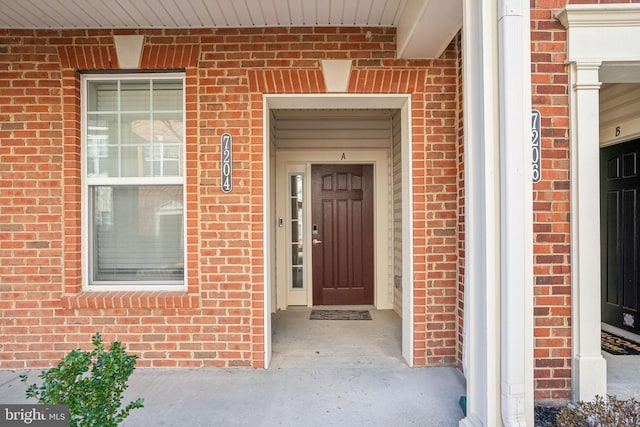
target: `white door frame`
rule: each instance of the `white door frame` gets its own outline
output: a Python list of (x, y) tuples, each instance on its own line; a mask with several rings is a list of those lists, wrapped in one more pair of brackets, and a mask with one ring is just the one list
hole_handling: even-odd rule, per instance
[(599, 182), (599, 90), (602, 82), (639, 82), (640, 60), (640, 47), (636, 41), (640, 38), (640, 4), (595, 4), (591, 5), (568, 5), (558, 14), (558, 18), (567, 29), (570, 94), (571, 179), (572, 205), (571, 215), (572, 291), (572, 353), (573, 399), (589, 401), (597, 395), (606, 395), (606, 362), (601, 353), (600, 344), (601, 314), (601, 258), (600, 235), (593, 230), (600, 230), (600, 217), (592, 212), (599, 212), (600, 204)]
[[(413, 239), (412, 208), (413, 204), (411, 162), (411, 96), (406, 94), (390, 95), (325, 94), (313, 95), (305, 94), (301, 95), (263, 95), (263, 143), (264, 173), (263, 177), (264, 199), (264, 253), (268, 255), (273, 248), (271, 238), (275, 235), (273, 228), (277, 226), (277, 219), (271, 216), (275, 202), (272, 198), (272, 173), (270, 169), (275, 165), (271, 162), (274, 154), (270, 139), (270, 110), (279, 108), (298, 109), (399, 109), (401, 116), (402, 171), (402, 196), (403, 272), (402, 286), (403, 290), (402, 323), (402, 354), (409, 366), (413, 366)], [(264, 313), (264, 358), (265, 367), (269, 366), (272, 351), (271, 338), (271, 313), (275, 311), (274, 300), (275, 285), (273, 281), (274, 257), (265, 256)]]
[[(310, 242), (312, 238), (310, 226), (311, 222), (311, 164), (371, 164), (374, 168), (374, 273), (374, 306), (378, 309), (393, 309), (393, 281), (390, 275), (389, 255), (391, 242), (388, 210), (390, 193), (389, 172), (389, 149), (375, 150), (346, 150), (342, 149), (324, 150), (281, 150), (276, 155), (276, 182), (279, 190), (286, 188), (286, 179), (289, 171), (304, 171), (305, 179), (304, 199), (305, 213), (305, 223), (304, 242)], [(277, 259), (279, 279), (276, 292), (278, 296), (276, 304), (278, 310), (284, 310), (291, 304), (284, 298), (288, 293), (286, 280), (279, 276), (281, 271), (288, 271), (290, 267), (290, 259), (284, 252), (287, 248), (287, 207), (285, 197), (276, 197), (276, 215), (279, 225), (280, 217), (284, 218), (285, 227), (278, 226), (277, 235)], [(312, 277), (311, 270), (312, 262), (310, 250), (306, 250), (304, 256), (306, 291), (305, 306), (312, 307)], [(276, 192), (280, 195), (283, 191)]]

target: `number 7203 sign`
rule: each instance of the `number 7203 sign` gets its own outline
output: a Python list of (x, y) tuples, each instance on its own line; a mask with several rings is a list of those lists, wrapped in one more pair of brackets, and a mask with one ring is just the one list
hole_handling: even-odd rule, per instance
[(229, 193), (232, 189), (232, 136), (228, 133), (226, 133), (221, 136), (221, 188), (224, 193)]

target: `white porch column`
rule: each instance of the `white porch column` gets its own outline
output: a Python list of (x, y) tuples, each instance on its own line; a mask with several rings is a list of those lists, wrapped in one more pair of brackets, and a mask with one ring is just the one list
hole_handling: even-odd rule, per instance
[(497, 0), (465, 0), (463, 8), (463, 62), (465, 161), (465, 251), (464, 336), (463, 366), (467, 384), (467, 417), (460, 422), (460, 426), (497, 426), (500, 422), (500, 247), (500, 208), (499, 155), (498, 112)]
[[(601, 297), (599, 211), (599, 91), (602, 71), (610, 70), (608, 82), (637, 82), (633, 68), (640, 66), (640, 44), (636, 42), (640, 37), (640, 4), (569, 4), (556, 15), (567, 31), (567, 59), (570, 63), (570, 84), (571, 152), (571, 203), (572, 327), (572, 352), (573, 400), (592, 400), (596, 394), (602, 395), (606, 394), (606, 362), (601, 354), (600, 343)], [(634, 76), (633, 80), (627, 80), (628, 76)]]
[(599, 159), (599, 75), (600, 63), (586, 62), (572, 63), (570, 76), (572, 119), (571, 125), (572, 189), (572, 216), (571, 220), (572, 250), (572, 296), (573, 388), (573, 399), (589, 401), (597, 395), (606, 395), (606, 362), (601, 353), (600, 332), (601, 324), (600, 289), (601, 279), (600, 236)]
[(463, 55), (465, 149), (465, 221), (466, 231), (464, 369), (467, 380), (467, 417), (460, 422), (460, 426), (518, 426), (533, 425), (533, 292), (531, 139), (530, 122), (531, 108), (529, 26), (529, 3), (525, 0), (465, 0), (464, 4)]

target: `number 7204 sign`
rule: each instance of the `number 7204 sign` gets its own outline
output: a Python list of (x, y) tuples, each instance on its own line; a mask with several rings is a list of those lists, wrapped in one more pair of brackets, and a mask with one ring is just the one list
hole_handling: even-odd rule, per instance
[(221, 188), (224, 193), (229, 193), (232, 189), (232, 136), (228, 133), (226, 133), (221, 136)]

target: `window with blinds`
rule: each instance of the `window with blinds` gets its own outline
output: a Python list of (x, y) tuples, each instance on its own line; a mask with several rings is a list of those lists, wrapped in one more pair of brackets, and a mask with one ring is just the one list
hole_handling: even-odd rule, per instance
[(184, 238), (184, 79), (182, 75), (99, 76), (89, 75), (82, 80), (85, 99), (84, 119), (86, 204), (87, 212), (88, 286), (165, 285), (182, 285), (184, 281), (185, 248)]

